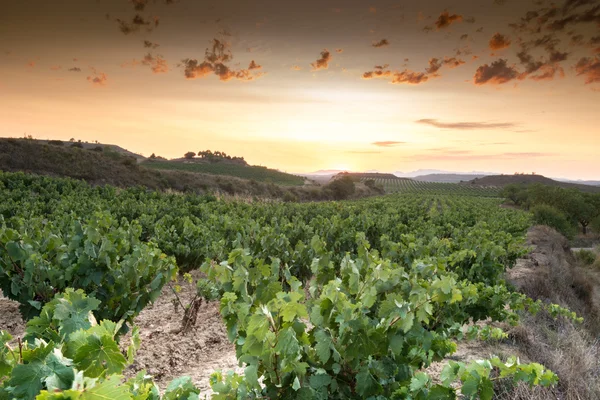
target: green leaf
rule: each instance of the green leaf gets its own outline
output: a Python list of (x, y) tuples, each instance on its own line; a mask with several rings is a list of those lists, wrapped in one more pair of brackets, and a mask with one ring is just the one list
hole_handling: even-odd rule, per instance
[(331, 338), (324, 330), (320, 329), (315, 332), (315, 350), (318, 358), (323, 364), (327, 363), (330, 358), (331, 354), (331, 348), (333, 345)]
[(84, 344), (75, 352), (74, 362), (78, 369), (84, 370), (89, 377), (97, 377), (104, 373), (110, 374), (121, 373), (126, 365), (126, 361), (117, 344), (112, 337), (106, 336), (99, 337), (92, 335), (87, 337)]
[(426, 374), (422, 372), (417, 372), (413, 377), (411, 380), (410, 385), (409, 387), (411, 391), (416, 393), (426, 388), (429, 383), (430, 379), (430, 377)]

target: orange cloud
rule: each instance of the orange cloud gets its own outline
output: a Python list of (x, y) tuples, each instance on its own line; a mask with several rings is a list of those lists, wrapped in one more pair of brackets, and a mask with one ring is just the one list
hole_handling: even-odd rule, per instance
[(502, 84), (510, 81), (514, 79), (519, 75), (516, 69), (507, 65), (507, 61), (504, 59), (498, 59), (489, 65), (485, 64), (477, 69), (474, 78), (474, 82), (476, 85), (491, 84)]
[(56, 66), (51, 66), (50, 69), (54, 71), (57, 71), (62, 69), (62, 66), (58, 65), (54, 65)]
[(337, 53), (343, 53), (343, 49), (342, 48), (338, 48), (334, 51)]
[(394, 72), (393, 77), (391, 83), (394, 84), (401, 84), (405, 83), (410, 84), (418, 84), (426, 82), (430, 78), (424, 73), (411, 71), (405, 69), (404, 71)]
[(600, 57), (596, 56), (595, 58), (586, 58), (588, 57), (581, 58), (575, 66), (575, 69), (577, 76), (585, 76), (585, 84), (600, 83)]
[(451, 24), (461, 22), (463, 21), (463, 17), (462, 15), (454, 14), (449, 14), (449, 12), (448, 11), (444, 11), (438, 18), (435, 23), (436, 26), (438, 30), (440, 30), (449, 27)]
[(489, 42), (489, 48), (492, 50), (499, 50), (510, 47), (511, 42), (508, 37), (499, 33), (496, 33), (491, 39)]
[(320, 58), (316, 60), (316, 62), (310, 64), (312, 67), (314, 72), (315, 71), (323, 69), (328, 69), (329, 63), (330, 62), (332, 58), (330, 52), (326, 49), (324, 49), (321, 53), (321, 54)]
[(215, 74), (221, 81), (228, 81), (234, 79), (246, 81), (251, 81), (264, 75), (264, 73), (256, 73), (254, 74), (250, 71), (261, 68), (253, 59), (249, 65), (254, 68), (235, 70), (226, 65), (234, 58), (229, 48), (229, 43), (215, 38), (212, 42), (212, 47), (206, 49), (203, 62), (196, 59), (184, 59), (179, 66), (184, 68), (184, 74), (187, 79), (193, 79), (202, 78), (211, 74)]
[(295, 65), (290, 68), (293, 70), (298, 71), (302, 69), (300, 66), (296, 65)]
[(377, 13), (377, 8), (373, 6), (372, 6), (370, 7), (369, 8), (369, 12), (372, 13)]
[(401, 144), (405, 144), (407, 142), (395, 141), (377, 141), (379, 142), (374, 142), (370, 144), (380, 147), (391, 147), (396, 146)]
[(148, 32), (152, 31), (153, 27), (157, 27), (159, 24), (159, 18), (154, 16), (153, 21), (147, 20), (138, 14), (136, 14), (130, 22), (125, 21), (120, 19), (116, 19), (119, 29), (122, 33), (126, 35), (137, 32), (144, 26)]
[(93, 68), (91, 68), (92, 72), (92, 75), (87, 77), (87, 80), (94, 86), (98, 87), (102, 87), (106, 85), (108, 79), (106, 74), (101, 72), (97, 72), (97, 70)]

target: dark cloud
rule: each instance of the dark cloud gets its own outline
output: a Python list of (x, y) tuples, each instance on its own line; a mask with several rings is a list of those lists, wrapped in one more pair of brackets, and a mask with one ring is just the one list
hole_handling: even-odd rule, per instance
[(461, 34), (460, 40), (464, 40), (468, 39), (469, 35), (467, 34), (463, 34), (462, 36)]
[(461, 15), (455, 14), (451, 14), (447, 11), (444, 11), (438, 18), (435, 23), (435, 27), (436, 26), (438, 30), (446, 28), (452, 24), (455, 23), (464, 21), (463, 20), (463, 16)]
[(447, 129), (469, 130), (474, 129), (506, 129), (513, 128), (517, 126), (515, 123), (509, 122), (503, 122), (499, 123), (493, 122), (442, 122), (435, 119), (421, 119), (416, 121), (416, 123), (428, 125), (438, 128)]
[(475, 17), (474, 17), (470, 16), (472, 17), (467, 17), (463, 20), (467, 23), (474, 24), (476, 21)]
[(362, 77), (364, 79), (380, 78), (389, 77), (392, 75), (392, 71), (387, 70), (388, 66), (390, 65), (386, 64), (382, 66), (375, 66), (373, 71), (369, 71), (364, 73)]
[(515, 68), (507, 65), (507, 61), (504, 59), (498, 59), (489, 65), (485, 64), (479, 67), (476, 72), (474, 78), (474, 82), (476, 85), (491, 84), (501, 84), (506, 83), (518, 77), (519, 73)]
[(337, 48), (335, 51), (335, 52), (340, 54), (343, 53), (343, 49), (341, 48)]
[[(227, 65), (234, 58), (229, 48), (229, 43), (215, 38), (213, 39), (211, 47), (206, 49), (204, 59), (200, 61), (196, 59), (184, 59), (179, 66), (184, 68), (184, 74), (187, 79), (193, 79), (202, 78), (212, 74), (216, 75), (221, 81), (228, 81), (234, 79), (245, 81), (252, 81), (264, 75), (262, 72), (254, 73), (249, 69), (242, 69), (236, 70)], [(254, 59), (250, 64), (256, 67), (252, 69), (259, 69)]]
[(262, 69), (262, 66), (258, 64), (253, 60), (252, 59), (249, 65), (248, 70)]
[(156, 43), (154, 43), (148, 40), (143, 40), (144, 48), (148, 48), (155, 49), (159, 47), (160, 45)]
[(99, 72), (95, 69), (91, 67), (92, 73), (92, 74), (86, 78), (92, 85), (98, 87), (102, 87), (106, 85), (108, 80), (107, 76), (105, 73)]
[(498, 33), (497, 33), (490, 39), (489, 44), (489, 48), (492, 50), (499, 50), (510, 47), (511, 42), (508, 37), (502, 34)]
[(389, 45), (389, 41), (386, 39), (381, 39), (380, 41), (374, 42), (373, 41), (372, 46), (377, 48), (384, 47)]
[(125, 21), (120, 19), (116, 19), (119, 29), (122, 33), (126, 35), (137, 32), (144, 28), (149, 32), (153, 30), (153, 28), (157, 27), (159, 23), (159, 18), (155, 16), (153, 20), (147, 20), (139, 14), (136, 14), (131, 21)]
[(332, 57), (330, 52), (326, 49), (324, 49), (321, 53), (320, 59), (319, 57), (316, 61), (316, 62), (310, 64), (312, 67), (314, 72), (315, 71), (323, 69), (328, 69), (329, 63), (331, 61)]
[(80, 72), (82, 71), (81, 68), (77, 67), (73, 67), (69, 69), (68, 70), (68, 71), (73, 72)]
[(146, 5), (148, 4), (149, 0), (130, 0), (133, 5), (135, 11), (142, 11), (144, 10)]
[(406, 142), (396, 141), (377, 141), (379, 142), (374, 142), (370, 144), (380, 147), (391, 147), (403, 144), (407, 143)]
[(57, 71), (62, 69), (62, 66), (58, 65), (54, 65), (56, 66), (51, 66), (50, 69), (54, 71)]
[(485, 28), (481, 27), (477, 29), (476, 32), (479, 33), (483, 32), (483, 29)]
[(571, 37), (571, 45), (576, 45), (574, 46), (581, 45), (584, 43), (584, 35), (582, 34), (578, 34)]
[(538, 74), (529, 76), (529, 79), (536, 81), (553, 80), (557, 74), (561, 77), (564, 77), (565, 75), (564, 69), (557, 65), (547, 64), (542, 66), (538, 72)]
[(585, 76), (585, 84), (600, 83), (600, 57), (596, 56), (595, 58), (581, 58), (575, 66), (575, 69), (577, 76)]

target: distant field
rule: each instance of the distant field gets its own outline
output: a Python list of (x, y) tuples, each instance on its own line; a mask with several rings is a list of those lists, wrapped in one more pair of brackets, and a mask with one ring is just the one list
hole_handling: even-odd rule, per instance
[(414, 193), (433, 194), (437, 195), (448, 194), (464, 195), (484, 197), (499, 197), (500, 188), (492, 187), (484, 187), (465, 184), (452, 183), (430, 182), (418, 181), (402, 178), (375, 178), (374, 181), (383, 186), (386, 193)]
[(304, 178), (259, 166), (245, 166), (223, 163), (199, 164), (201, 163), (187, 163), (168, 161), (146, 161), (140, 164), (144, 167), (161, 170), (170, 170), (194, 172), (237, 177), (243, 179), (254, 180), (260, 182), (269, 182), (280, 185), (293, 186), (300, 186), (304, 184)]

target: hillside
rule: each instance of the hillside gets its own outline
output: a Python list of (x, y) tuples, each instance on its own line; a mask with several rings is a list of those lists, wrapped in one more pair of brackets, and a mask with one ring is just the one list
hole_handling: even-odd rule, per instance
[(573, 183), (557, 181), (540, 175), (493, 175), (474, 179), (468, 184), (479, 186), (483, 186), (490, 187), (488, 186), (503, 187), (510, 184), (518, 184), (527, 185), (538, 184), (561, 187), (567, 189), (577, 189), (586, 192), (593, 192), (595, 193), (600, 192), (600, 187)]
[(477, 178), (482, 178), (487, 175), (469, 174), (461, 174), (443, 173), (437, 174), (433, 174), (421, 175), (411, 178), (417, 181), (429, 182), (442, 183), (458, 183), (465, 182), (473, 180)]
[(254, 166), (228, 162), (198, 162), (194, 160), (179, 159), (173, 160), (156, 160), (148, 159), (140, 164), (144, 167), (158, 170), (177, 171), (185, 171), (189, 172), (231, 176), (260, 182), (271, 183), (288, 186), (303, 186), (305, 178), (260, 166)]
[[(122, 187), (143, 186), (153, 190), (174, 190), (179, 192), (208, 193), (223, 193), (229, 195), (283, 199), (287, 201), (302, 200), (329, 200), (337, 197), (330, 187), (279, 185), (272, 182), (260, 182), (256, 179), (251, 180), (230, 176), (180, 170), (159, 169), (147, 168), (138, 163), (137, 158), (115, 151), (114, 147), (98, 145), (88, 148), (70, 145), (66, 143), (59, 145), (48, 142), (26, 139), (0, 138), (0, 171), (29, 173), (59, 177), (65, 177), (84, 180), (94, 185), (111, 185)], [(351, 197), (356, 198), (381, 194), (377, 191), (359, 183)]]

